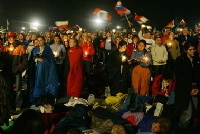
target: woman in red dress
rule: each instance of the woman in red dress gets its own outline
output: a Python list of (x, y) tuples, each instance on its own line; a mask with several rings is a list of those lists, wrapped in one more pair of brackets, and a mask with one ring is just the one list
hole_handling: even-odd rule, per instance
[(83, 86), (83, 74), (82, 57), (83, 53), (81, 48), (79, 47), (77, 47), (77, 43), (76, 39), (71, 38), (69, 41), (69, 45), (70, 47), (67, 53), (68, 60), (69, 66), (69, 72), (67, 78), (67, 95), (69, 96), (76, 97), (80, 97), (82, 88)]

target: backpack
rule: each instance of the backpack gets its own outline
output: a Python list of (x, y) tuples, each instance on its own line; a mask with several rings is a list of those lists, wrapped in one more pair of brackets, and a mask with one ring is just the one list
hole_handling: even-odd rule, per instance
[(139, 95), (133, 90), (135, 89), (130, 88), (128, 91), (128, 95), (125, 99), (122, 104), (119, 105), (118, 111), (126, 110), (125, 111), (131, 110), (133, 112), (143, 112), (144, 110), (144, 105), (141, 101), (140, 103)]

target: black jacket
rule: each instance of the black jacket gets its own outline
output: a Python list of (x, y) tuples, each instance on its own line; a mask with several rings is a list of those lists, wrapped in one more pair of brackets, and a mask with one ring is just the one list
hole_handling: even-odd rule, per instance
[[(199, 81), (200, 63), (198, 58), (194, 57), (192, 64), (189, 58), (188, 58), (186, 54), (184, 54), (180, 56), (175, 60), (175, 76), (176, 80), (175, 91), (175, 107), (179, 109), (180, 110), (185, 110), (188, 108), (190, 99), (191, 97), (190, 93), (193, 88), (200, 88), (199, 87)], [(193, 83), (197, 83), (196, 87), (193, 87), (192, 84)], [(193, 67), (192, 65), (193, 63)]]

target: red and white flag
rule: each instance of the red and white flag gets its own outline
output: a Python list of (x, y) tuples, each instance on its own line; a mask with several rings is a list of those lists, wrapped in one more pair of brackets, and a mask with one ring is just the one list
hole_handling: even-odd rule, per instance
[(188, 24), (182, 19), (179, 23), (180, 26), (184, 26)]
[(168, 28), (173, 28), (175, 26), (174, 21), (173, 19), (170, 23), (169, 21), (165, 27)]
[(111, 20), (111, 16), (107, 11), (103, 10), (99, 9), (101, 8), (97, 8), (93, 11), (93, 15), (96, 15), (99, 19), (106, 20)]
[(68, 27), (68, 21), (56, 21), (55, 24), (56, 25), (58, 29), (64, 29)]
[(147, 18), (141, 15), (137, 15), (137, 13), (134, 18), (134, 20), (138, 22), (140, 24), (146, 23), (148, 20)]

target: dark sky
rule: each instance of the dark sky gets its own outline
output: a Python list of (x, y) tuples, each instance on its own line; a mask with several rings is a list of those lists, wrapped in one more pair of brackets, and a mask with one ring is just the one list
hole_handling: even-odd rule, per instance
[[(84, 28), (91, 29), (102, 28), (96, 25), (94, 21), (92, 21), (95, 17), (91, 14), (95, 8), (100, 8), (107, 11), (111, 14), (112, 18), (111, 22), (113, 29), (116, 25), (120, 25), (125, 29), (127, 25), (126, 19), (118, 15), (114, 9), (117, 0), (14, 0), (0, 0), (0, 25), (6, 27), (6, 19), (8, 19), (10, 23), (10, 27), (15, 29), (19, 28), (24, 25), (25, 26), (29, 24), (26, 22), (32, 22), (37, 20), (44, 26), (40, 26), (41, 30), (47, 30), (47, 27), (51, 26), (55, 26), (54, 22), (58, 20), (69, 20), (69, 28), (77, 24)], [(140, 14), (144, 16), (149, 19), (149, 24), (158, 29), (163, 28), (168, 21), (172, 21), (176, 16), (179, 22), (182, 18), (187, 22), (189, 27), (193, 28), (195, 24), (200, 24), (200, 2), (197, 0), (136, 0), (122, 0), (122, 5), (130, 10), (134, 17), (134, 13)], [(130, 19), (136, 29), (139, 28), (139, 24), (133, 20), (133, 16)], [(105, 21), (103, 28), (106, 23)]]

